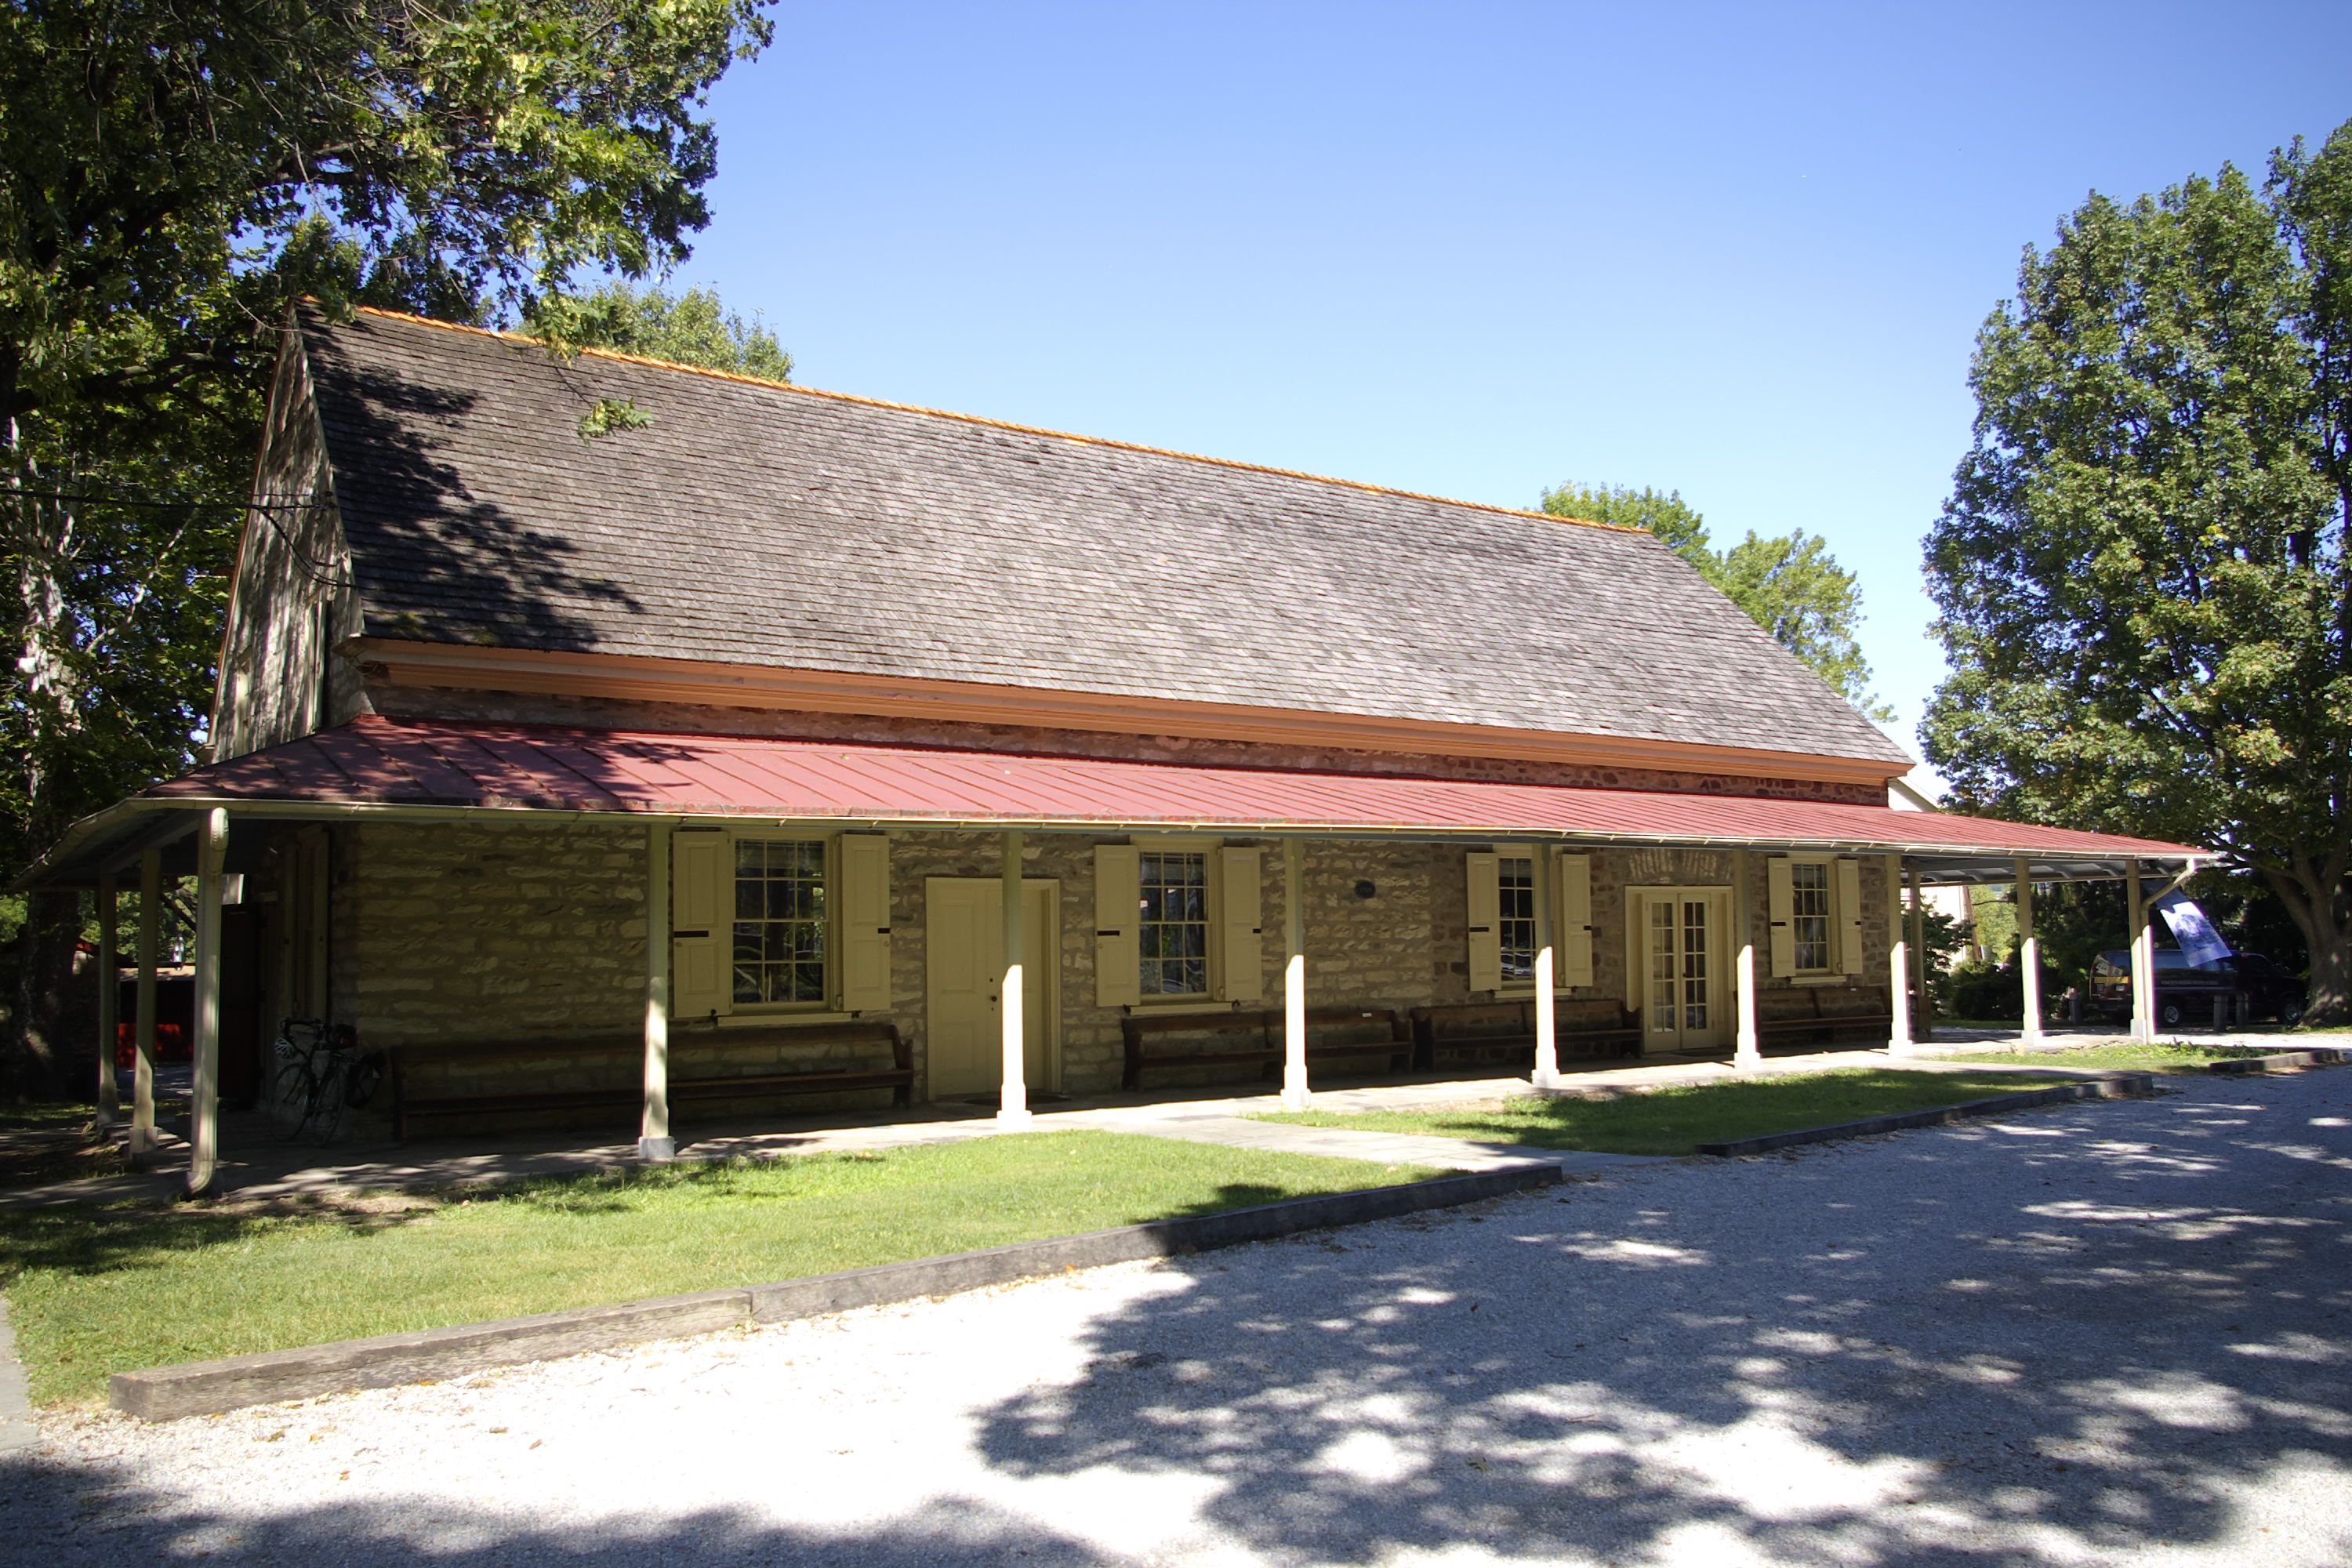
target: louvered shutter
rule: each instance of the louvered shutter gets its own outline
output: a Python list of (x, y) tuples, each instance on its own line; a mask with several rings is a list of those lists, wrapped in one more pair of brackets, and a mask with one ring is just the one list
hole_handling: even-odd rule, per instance
[(1255, 847), (1228, 847), (1218, 849), (1218, 950), (1220, 956), (1220, 1000), (1255, 1001), (1264, 996), (1261, 927), (1261, 851)]
[(852, 1012), (887, 1010), (891, 1005), (891, 919), (887, 837), (880, 834), (844, 834), (839, 840), (840, 900), (839, 1009)]
[(1861, 975), (1864, 966), (1861, 887), (1861, 868), (1858, 860), (1843, 858), (1836, 862), (1836, 888), (1841, 934), (1840, 945), (1841, 965), (1843, 973), (1850, 975)]
[(733, 889), (729, 836), (718, 831), (679, 830), (672, 838), (672, 1016), (683, 1021), (731, 1011), (728, 955)]
[(1132, 845), (1104, 844), (1095, 847), (1095, 950), (1097, 1005), (1105, 1007), (1132, 1005), (1139, 1002), (1139, 856)]
[(1797, 972), (1793, 924), (1793, 894), (1790, 861), (1785, 857), (1774, 857), (1768, 861), (1768, 901), (1769, 926), (1769, 957), (1771, 972), (1775, 977), (1790, 977)]
[(1466, 855), (1467, 888), (1467, 965), (1469, 988), (1473, 991), (1495, 991), (1500, 988), (1499, 906), (1498, 856), (1490, 852), (1473, 852)]
[(1557, 956), (1557, 984), (1563, 986), (1589, 986), (1593, 984), (1594, 951), (1591, 910), (1590, 858), (1582, 855), (1560, 855), (1555, 861), (1554, 938)]

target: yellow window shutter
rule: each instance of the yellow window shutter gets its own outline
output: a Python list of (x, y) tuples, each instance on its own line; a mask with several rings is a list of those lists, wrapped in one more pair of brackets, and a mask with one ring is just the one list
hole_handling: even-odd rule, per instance
[(1261, 939), (1261, 850), (1255, 847), (1228, 847), (1218, 849), (1218, 938), (1220, 1000), (1255, 1001), (1265, 995)]
[(1841, 966), (1844, 973), (1856, 976), (1864, 972), (1864, 965), (1860, 862), (1852, 858), (1842, 858), (1836, 862), (1837, 914), (1841, 931), (1840, 944)]
[(1590, 857), (1582, 855), (1559, 855), (1555, 863), (1554, 936), (1557, 965), (1556, 984), (1564, 986), (1589, 986), (1594, 984)]
[(839, 1008), (845, 1011), (881, 1011), (891, 1007), (891, 918), (887, 836), (880, 834), (844, 834), (839, 840)]
[(1468, 986), (1473, 991), (1495, 991), (1500, 988), (1499, 896), (1497, 856), (1490, 852), (1472, 852), (1466, 855), (1467, 886), (1467, 955)]
[(1139, 921), (1140, 893), (1139, 852), (1133, 845), (1106, 844), (1095, 847), (1095, 894), (1097, 1005), (1105, 1007), (1132, 1005), (1139, 1002)]
[(687, 829), (672, 837), (672, 957), (671, 1013), (680, 1020), (723, 1015), (732, 1010), (728, 956), (731, 934), (732, 871), (729, 837), (723, 832)]
[(1776, 856), (1768, 860), (1768, 903), (1769, 925), (1769, 958), (1771, 973), (1777, 977), (1789, 977), (1797, 972), (1792, 917), (1793, 910), (1792, 875), (1789, 858)]

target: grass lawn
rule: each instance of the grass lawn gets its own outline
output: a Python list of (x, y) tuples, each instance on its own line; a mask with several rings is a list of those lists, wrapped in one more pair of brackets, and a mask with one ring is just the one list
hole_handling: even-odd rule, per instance
[(1428, 1134), (1551, 1148), (1654, 1155), (1692, 1154), (1698, 1144), (1854, 1121), (1875, 1115), (1940, 1106), (2043, 1086), (2062, 1079), (2017, 1074), (1951, 1074), (1865, 1068), (1801, 1074), (1645, 1090), (1603, 1100), (1517, 1098), (1497, 1106), (1424, 1112), (1269, 1113), (1263, 1120), (1338, 1128)]
[(95, 1104), (89, 1102), (60, 1101), (0, 1101), (0, 1188), (110, 1174), (124, 1167), (121, 1148), (94, 1137)]
[(814, 1155), (721, 1166), (683, 1165), (465, 1194), (443, 1194), (331, 1214), (272, 1215), (212, 1209), (64, 1210), (0, 1215), (0, 1279), (37, 1403), (96, 1402), (109, 1373), (336, 1340), (817, 1274), (1180, 1215), (1425, 1179), (1433, 1170), (1181, 1142), (1139, 1135), (1081, 1131), (987, 1138), (858, 1155)]
[(2291, 1050), (2296, 1048), (2292, 1041), (2282, 1040), (2277, 1047), (2253, 1050), (2169, 1041), (2144, 1045), (2127, 1042), (2063, 1046), (2037, 1050), (1996, 1049), (1949, 1055), (1938, 1053), (1938, 1060), (1968, 1062), (2043, 1065), (2069, 1069), (2200, 1072), (2211, 1061), (2263, 1054), (2266, 1049)]

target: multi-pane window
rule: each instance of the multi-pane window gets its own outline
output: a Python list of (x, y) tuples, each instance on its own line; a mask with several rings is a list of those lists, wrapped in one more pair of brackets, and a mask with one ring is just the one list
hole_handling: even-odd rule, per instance
[(1505, 983), (1532, 983), (1536, 951), (1534, 861), (1527, 858), (1499, 857), (1496, 863), (1498, 882), (1500, 974)]
[(1795, 968), (1801, 973), (1827, 972), (1832, 966), (1830, 867), (1823, 862), (1795, 860), (1790, 864), (1791, 898), (1790, 926), (1794, 941)]
[(1140, 895), (1140, 992), (1144, 996), (1203, 995), (1208, 992), (1208, 857), (1203, 853), (1145, 852), (1139, 855)]
[(735, 842), (735, 908), (732, 930), (732, 997), (735, 1004), (822, 1003), (825, 1000), (825, 952), (827, 917), (824, 846), (821, 843), (778, 839), (741, 838)]

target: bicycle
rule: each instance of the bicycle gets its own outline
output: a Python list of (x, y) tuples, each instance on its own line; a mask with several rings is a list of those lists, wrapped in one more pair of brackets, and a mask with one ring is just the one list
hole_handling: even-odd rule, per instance
[(332, 1141), (340, 1129), (346, 1108), (364, 1104), (373, 1092), (382, 1071), (381, 1053), (362, 1053), (357, 1049), (355, 1034), (348, 1025), (331, 1027), (322, 1019), (284, 1019), (274, 1049), (278, 1061), (271, 1086), (270, 1107), (274, 1131), (280, 1141), (291, 1142), (308, 1129), (321, 1146)]

